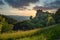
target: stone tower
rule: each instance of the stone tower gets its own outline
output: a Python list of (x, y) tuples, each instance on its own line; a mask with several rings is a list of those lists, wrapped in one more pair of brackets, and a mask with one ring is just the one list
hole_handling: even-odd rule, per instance
[(41, 18), (43, 15), (45, 13), (41, 10), (37, 10), (36, 17), (37, 18)]

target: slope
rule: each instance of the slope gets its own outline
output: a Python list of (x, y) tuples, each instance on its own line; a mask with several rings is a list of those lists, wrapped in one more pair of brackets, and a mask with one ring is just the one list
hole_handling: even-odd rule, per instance
[(31, 37), (28, 37), (20, 39), (18, 40), (56, 40), (60, 39), (60, 24), (58, 24), (47, 28), (45, 28), (35, 33), (35, 35)]

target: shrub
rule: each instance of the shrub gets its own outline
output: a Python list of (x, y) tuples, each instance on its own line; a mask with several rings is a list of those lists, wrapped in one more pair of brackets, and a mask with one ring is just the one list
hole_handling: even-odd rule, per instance
[(11, 24), (5, 23), (7, 24), (4, 24), (2, 28), (1, 33), (6, 32), (11, 32), (13, 27), (13, 25)]
[(2, 26), (4, 25), (0, 24), (0, 34), (2, 30)]

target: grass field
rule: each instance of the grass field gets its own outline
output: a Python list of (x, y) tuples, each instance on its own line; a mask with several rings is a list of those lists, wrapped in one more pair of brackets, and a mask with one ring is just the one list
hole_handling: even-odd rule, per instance
[(45, 28), (37, 32), (36, 32), (35, 36), (23, 38), (19, 40), (58, 40), (59, 39), (60, 40), (60, 25), (58, 24), (59, 25), (50, 26), (52, 27)]
[(25, 37), (31, 36), (39, 30), (40, 29), (33, 29), (35, 30), (23, 31), (17, 31), (10, 33), (6, 33), (0, 34), (0, 40), (10, 40), (8, 39), (12, 40), (15, 39), (13, 40)]
[(26, 31), (21, 31), (10, 33), (6, 33), (0, 34), (0, 40), (56, 40), (60, 38), (60, 24), (58, 24), (56, 25), (51, 26), (41, 29), (37, 29)]

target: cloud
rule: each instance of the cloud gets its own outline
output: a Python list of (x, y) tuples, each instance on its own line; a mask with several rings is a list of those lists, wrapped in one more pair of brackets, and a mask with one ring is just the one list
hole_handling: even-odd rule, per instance
[(60, 8), (60, 0), (52, 0), (54, 1), (49, 0), (51, 1), (47, 0), (49, 1), (45, 0), (40, 1), (42, 0), (39, 1), (43, 3), (43, 6), (39, 6), (39, 5), (34, 7), (33, 9), (37, 10), (38, 9), (47, 10), (51, 10)]
[(39, 1), (40, 0), (5, 0), (9, 5), (15, 8), (23, 8), (25, 6), (29, 6), (30, 3), (35, 3)]
[(57, 8), (47, 7), (40, 6), (36, 6), (32, 9), (36, 10), (40, 10), (38, 9), (45, 10), (50, 10), (55, 9)]
[(44, 12), (48, 11), (50, 13), (54, 13), (58, 10), (56, 8), (46, 7), (40, 6), (36, 6), (32, 9), (37, 10), (43, 10)]
[(56, 8), (60, 8), (60, 0), (55, 0), (55, 1), (45, 5), (47, 7)]
[(1, 1), (3, 0), (0, 0), (0, 5), (1, 5), (5, 4)]

